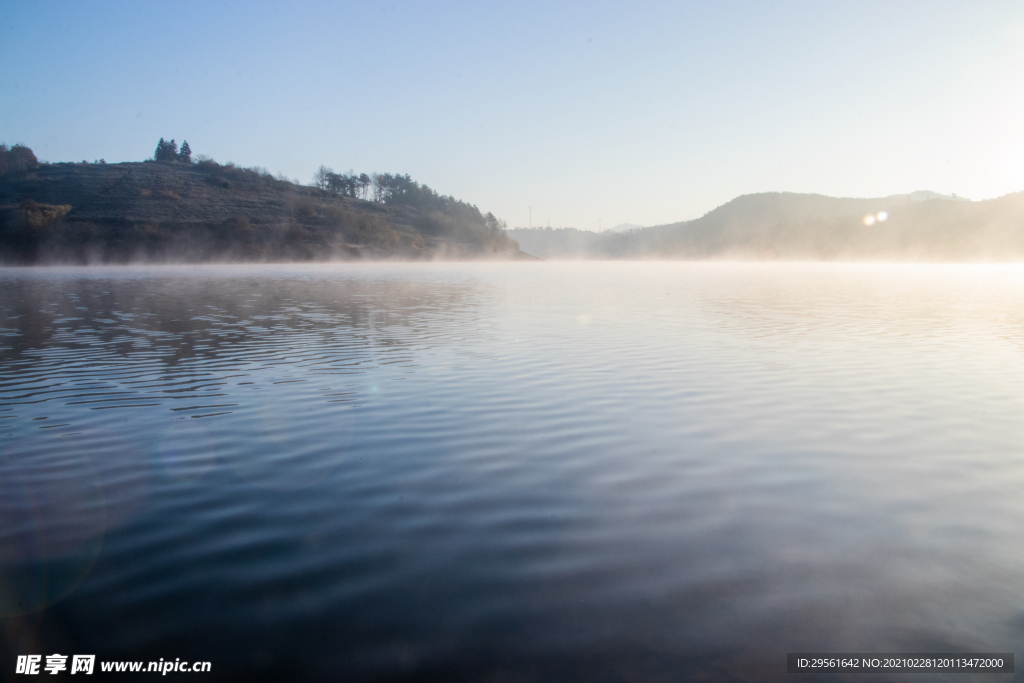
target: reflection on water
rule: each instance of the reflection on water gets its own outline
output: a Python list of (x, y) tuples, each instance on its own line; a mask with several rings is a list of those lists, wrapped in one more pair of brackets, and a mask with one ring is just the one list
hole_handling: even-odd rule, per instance
[(1013, 267), (670, 264), (463, 264), (0, 271), (0, 607), (5, 657), (32, 652), (94, 652), (102, 659), (207, 658), (225, 677), (344, 680), (783, 680), (786, 651), (1011, 651), (1024, 633), (1023, 497), (1024, 269)]

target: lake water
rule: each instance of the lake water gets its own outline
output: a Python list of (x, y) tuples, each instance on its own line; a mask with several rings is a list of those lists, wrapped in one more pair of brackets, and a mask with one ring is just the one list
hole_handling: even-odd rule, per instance
[[(537, 263), (0, 270), (0, 614), (5, 668), (20, 654), (93, 653), (101, 660), (209, 659), (215, 675), (179, 675), (193, 680), (456, 681), (782, 681), (789, 651), (1013, 652), (1024, 634), (1024, 267), (639, 263)], [(849, 680), (923, 680), (859, 676)]]

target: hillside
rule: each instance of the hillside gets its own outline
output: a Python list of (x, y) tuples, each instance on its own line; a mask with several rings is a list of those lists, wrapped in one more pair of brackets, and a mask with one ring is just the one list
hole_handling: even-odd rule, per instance
[(419, 259), (531, 258), (506, 236), (503, 223), (464, 202), (440, 195), (404, 176), (394, 176), (407, 191), (393, 193), (378, 201), (370, 201), (276, 179), (265, 172), (205, 161), (196, 164), (155, 162), (104, 164), (59, 163), (38, 165), (32, 171), (0, 176), (0, 263), (121, 263), (126, 262), (299, 261), (339, 259)]
[(865, 260), (960, 261), (1007, 261), (1024, 259), (1024, 192), (989, 200), (972, 202), (925, 192), (872, 199), (835, 198), (818, 195), (786, 193), (765, 193), (740, 196), (697, 219), (614, 234), (571, 230), (509, 230), (509, 234), (527, 250), (544, 258), (595, 258)]

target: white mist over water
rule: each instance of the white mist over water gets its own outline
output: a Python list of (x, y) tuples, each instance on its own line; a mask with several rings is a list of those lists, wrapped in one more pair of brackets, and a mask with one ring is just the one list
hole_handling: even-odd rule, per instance
[(355, 680), (547, 675), (558, 680), (659, 679), (719, 672), (736, 680), (783, 680), (786, 651), (1012, 651), (1024, 632), (1022, 528), (1024, 267), (667, 263), (488, 264), (0, 270), (0, 520), (0, 605), (9, 634), (36, 623), (84, 652), (166, 656), (166, 642), (238, 674), (297, 671), (310, 678), (344, 670)]

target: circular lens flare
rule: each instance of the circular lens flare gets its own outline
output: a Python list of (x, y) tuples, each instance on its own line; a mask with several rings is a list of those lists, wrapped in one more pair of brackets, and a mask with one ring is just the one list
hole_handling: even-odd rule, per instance
[(876, 221), (876, 217), (873, 215), (866, 215), (863, 220), (864, 225), (870, 226), (874, 225)]
[(261, 396), (254, 395), (250, 404), (241, 406), (219, 423), (211, 423), (209, 429), (218, 457), (243, 479), (261, 488), (280, 491), (293, 491), (311, 486), (321, 481), (334, 471), (347, 454), (354, 431), (355, 409), (350, 403), (326, 400), (310, 401), (310, 396), (330, 391), (324, 387), (303, 389), (304, 383), (295, 383), (291, 392), (282, 392), (283, 399), (275, 401), (260, 401)]
[[(0, 454), (0, 618), (39, 612), (72, 592), (92, 569), (108, 530), (132, 513), (145, 497), (148, 466), (141, 450), (133, 442), (105, 429), (96, 429), (24, 439), (14, 448)], [(51, 453), (61, 453), (59, 461), (51, 457)]]
[(194, 419), (185, 418), (175, 422), (163, 432), (155, 446), (155, 456), (163, 473), (173, 478), (184, 481), (195, 481), (206, 475), (216, 465), (216, 447), (212, 438), (200, 422)]
[(889, 216), (887, 212), (885, 211), (881, 211), (876, 214), (877, 221), (879, 222), (883, 222), (887, 220)]

